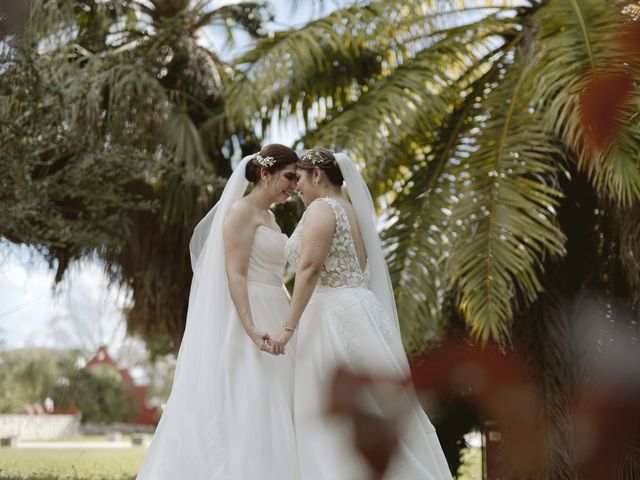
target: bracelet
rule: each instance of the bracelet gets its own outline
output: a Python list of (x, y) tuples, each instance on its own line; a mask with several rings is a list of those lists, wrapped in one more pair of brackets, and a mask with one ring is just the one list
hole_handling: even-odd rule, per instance
[(290, 327), (285, 324), (283, 326), (285, 331), (289, 332), (293, 332), (295, 331), (295, 327)]

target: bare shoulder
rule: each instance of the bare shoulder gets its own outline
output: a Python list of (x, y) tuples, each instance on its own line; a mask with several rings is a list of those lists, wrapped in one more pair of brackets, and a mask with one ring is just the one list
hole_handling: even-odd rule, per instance
[(244, 226), (256, 224), (255, 217), (255, 211), (251, 205), (241, 199), (239, 199), (230, 206), (225, 217), (224, 224), (232, 226), (237, 226), (242, 225)]

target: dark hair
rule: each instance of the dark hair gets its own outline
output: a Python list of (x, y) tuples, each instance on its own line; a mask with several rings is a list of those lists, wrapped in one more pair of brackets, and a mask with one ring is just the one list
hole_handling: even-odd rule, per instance
[(341, 171), (334, 155), (330, 150), (322, 148), (313, 148), (302, 154), (296, 165), (300, 168), (311, 172), (315, 168), (319, 168), (323, 170), (331, 183), (336, 186), (342, 186), (344, 179)]
[[(281, 144), (273, 143), (264, 146), (253, 159), (247, 163), (245, 171), (245, 176), (247, 180), (255, 184), (259, 183), (260, 177), (261, 169), (265, 169), (267, 172), (272, 173), (279, 171), (288, 165), (297, 163), (298, 157), (294, 150)], [(258, 154), (262, 159), (273, 160), (272, 166), (264, 166), (258, 163)]]

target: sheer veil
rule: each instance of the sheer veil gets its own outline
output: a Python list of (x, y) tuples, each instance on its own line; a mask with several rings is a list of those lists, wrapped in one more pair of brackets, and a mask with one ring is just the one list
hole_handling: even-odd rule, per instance
[(245, 167), (252, 156), (247, 156), (241, 161), (229, 179), (219, 201), (195, 228), (190, 244), (191, 263), (194, 273), (191, 286), (185, 332), (179, 350), (172, 391), (137, 479), (178, 478), (213, 478), (225, 462), (223, 438), (225, 428), (223, 406), (223, 384), (225, 376), (225, 350), (233, 330), (241, 328), (240, 322), (227, 322), (224, 313), (233, 307), (229, 293), (225, 267), (222, 227), (225, 216), (231, 205), (244, 195), (248, 182), (245, 177)]
[(357, 219), (358, 225), (364, 241), (368, 257), (369, 281), (369, 286), (378, 300), (393, 319), (399, 336), (400, 336), (399, 322), (395, 302), (392, 285), (377, 230), (377, 225), (374, 206), (368, 189), (354, 162), (345, 153), (336, 153), (335, 157), (346, 183), (346, 187)]
[[(393, 319), (397, 334), (386, 341), (391, 354), (408, 379), (411, 378), (408, 360), (403, 347), (391, 281), (376, 226), (376, 218), (372, 199), (364, 181), (354, 163), (343, 152), (335, 155), (346, 184), (347, 189), (367, 251), (369, 275), (369, 287), (383, 307)], [(391, 467), (389, 474), (395, 478), (410, 478), (451, 479), (447, 463), (434, 428), (419, 403), (412, 388), (406, 388), (407, 397), (400, 396), (400, 392), (395, 392), (391, 403), (396, 406), (400, 405), (404, 412), (403, 427), (407, 429), (401, 435), (402, 446), (398, 448), (398, 453), (402, 453), (402, 461)]]

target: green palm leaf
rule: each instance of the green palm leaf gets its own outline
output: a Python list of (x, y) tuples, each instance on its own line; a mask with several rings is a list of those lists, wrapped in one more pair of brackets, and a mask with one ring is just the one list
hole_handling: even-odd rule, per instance
[[(447, 266), (452, 244), (458, 234), (455, 222), (451, 221), (451, 212), (457, 202), (456, 185), (451, 172), (455, 168), (456, 156), (463, 140), (473, 124), (469, 120), (477, 110), (474, 106), (477, 96), (482, 94), (486, 84), (494, 81), (498, 75), (497, 69), (492, 69), (473, 83), (444, 126), (435, 138), (429, 138), (433, 146), (425, 162), (417, 162), (397, 197), (390, 207), (390, 215), (395, 217), (395, 222), (384, 231), (383, 240), (388, 252), (387, 259), (394, 288), (405, 346), (409, 352), (420, 352), (427, 345), (440, 338), (443, 324), (444, 300), (447, 290)], [(413, 151), (413, 157), (420, 157), (420, 152)]]
[(193, 170), (198, 169), (209, 170), (211, 165), (204, 149), (202, 139), (197, 128), (187, 113), (178, 111), (171, 114), (167, 120), (166, 131), (167, 145), (174, 150), (174, 161), (185, 166), (187, 170)]
[(337, 114), (333, 119), (320, 125), (319, 132), (313, 136), (315, 143), (340, 146), (361, 155), (371, 152), (372, 139), (395, 144), (409, 132), (432, 131), (439, 127), (443, 116), (448, 114), (458, 92), (451, 87), (451, 83), (457, 81), (460, 72), (465, 72), (478, 61), (478, 57), (485, 52), (492, 35), (497, 35), (506, 26), (502, 22), (493, 29), (488, 25), (492, 22), (488, 19), (480, 26), (476, 26), (481, 32), (467, 26), (462, 29), (451, 29), (444, 37), (412, 55), (385, 77), (376, 82), (375, 86), (365, 92), (341, 114)]
[(606, 2), (598, 0), (556, 0), (549, 3), (532, 18), (539, 31), (541, 49), (536, 60), (538, 65), (531, 71), (536, 78), (537, 92), (535, 96), (536, 108), (545, 112), (545, 120), (577, 155), (579, 167), (586, 172), (600, 194), (624, 206), (629, 206), (640, 197), (640, 148), (637, 135), (638, 105), (624, 105), (617, 120), (619, 127), (614, 138), (608, 140), (604, 146), (595, 145), (590, 135), (592, 126), (584, 122), (586, 105), (581, 101), (589, 85), (610, 74), (626, 74), (640, 78), (637, 71), (631, 70), (629, 54), (620, 48), (619, 36), (623, 22), (619, 12)]
[[(323, 97), (331, 95), (335, 102), (346, 101), (350, 94), (349, 87), (353, 77), (363, 76), (379, 70), (382, 58), (377, 58), (377, 52), (371, 50), (367, 44), (364, 27), (373, 23), (384, 7), (381, 2), (367, 7), (354, 6), (339, 10), (326, 17), (313, 22), (300, 29), (277, 33), (257, 43), (256, 47), (236, 61), (237, 65), (245, 68), (244, 78), (238, 79), (230, 89), (227, 113), (232, 120), (242, 125), (251, 120), (250, 115), (265, 108), (282, 108), (290, 113), (298, 112), (301, 105), (305, 105), (309, 95)], [(355, 60), (361, 71), (346, 69), (344, 65)]]
[(541, 288), (538, 276), (545, 254), (564, 254), (564, 236), (554, 223), (555, 209), (561, 194), (552, 184), (559, 170), (557, 161), (560, 153), (536, 116), (529, 111), (525, 93), (531, 85), (525, 85), (527, 68), (511, 66), (511, 70), (498, 87), (487, 95), (483, 107), (485, 117), (470, 140), (470, 151), (461, 158), (456, 176), (460, 185), (460, 200), (453, 212), (453, 219), (464, 226), (464, 231), (453, 248), (450, 261), (451, 277), (460, 289), (460, 306), (474, 335), (484, 342), (494, 340), (502, 343), (509, 337), (509, 323), (512, 317), (512, 302), (516, 289), (521, 289), (530, 301)]
[(352, 103), (340, 111), (332, 111), (325, 121), (319, 123), (317, 130), (310, 131), (300, 140), (307, 145), (320, 145), (349, 150), (358, 158), (366, 160), (368, 179), (375, 196), (389, 192), (397, 181), (405, 182), (407, 169), (411, 169), (415, 159), (413, 155), (403, 155), (403, 144), (412, 144), (421, 148), (434, 141), (432, 133), (439, 130), (469, 83), (479, 76), (485, 66), (484, 57), (498, 55), (500, 49), (491, 49), (496, 37), (513, 27), (508, 23), (489, 17), (484, 24), (449, 29), (443, 38), (438, 39), (415, 55), (411, 56)]
[[(291, 31), (277, 33), (257, 43), (256, 47), (237, 60), (237, 65), (244, 70), (244, 78), (237, 81), (230, 91), (227, 113), (235, 122), (247, 122), (252, 112), (283, 111), (284, 115), (305, 118), (313, 110), (314, 116), (323, 119), (340, 113), (367, 91), (375, 81), (386, 78), (399, 66), (452, 32), (456, 26), (460, 33), (477, 27), (469, 27), (469, 20), (461, 21), (468, 11), (482, 10), (495, 11), (501, 2), (481, 2), (482, 8), (471, 2), (474, 6), (452, 9), (448, 2), (396, 0), (392, 2), (382, 1), (340, 9), (323, 18)], [(487, 19), (484, 34), (491, 29), (491, 21)], [(460, 61), (453, 53), (451, 59), (456, 63)], [(315, 103), (322, 98), (326, 104)], [(450, 48), (457, 46), (450, 41)]]

